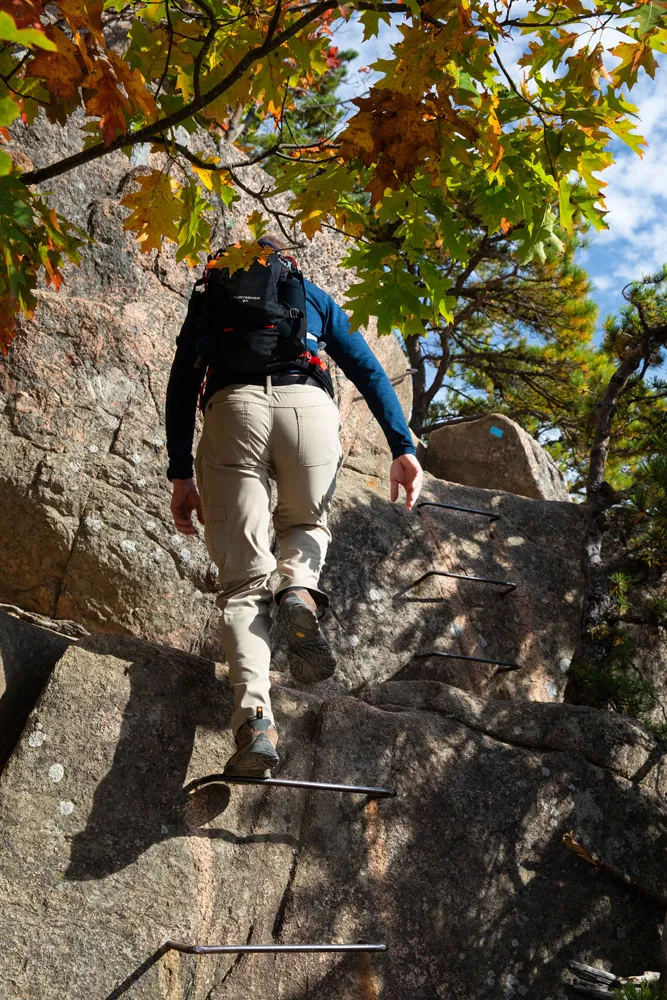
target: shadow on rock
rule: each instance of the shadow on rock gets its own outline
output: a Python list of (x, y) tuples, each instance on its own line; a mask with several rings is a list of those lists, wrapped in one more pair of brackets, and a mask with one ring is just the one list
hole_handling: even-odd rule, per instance
[(5, 765), (34, 706), (56, 663), (72, 642), (72, 638), (13, 616), (0, 609), (0, 770)]
[[(217, 784), (204, 787), (188, 795), (184, 790), (195, 743), (196, 729), (203, 727), (223, 732), (229, 727), (233, 700), (228, 686), (215, 677), (215, 663), (165, 647), (158, 647), (129, 638), (98, 635), (80, 645), (90, 651), (120, 657), (126, 661), (124, 672), (129, 681), (129, 697), (124, 707), (121, 728), (111, 768), (96, 789), (86, 827), (73, 838), (66, 878), (76, 881), (100, 879), (126, 868), (155, 843), (174, 837), (200, 837), (222, 839), (234, 844), (273, 841), (274, 834), (241, 837), (222, 829), (203, 829), (205, 824), (226, 810), (230, 798), (229, 787)], [(221, 770), (219, 758), (197, 761), (202, 773)], [(285, 836), (276, 835), (275, 839), (285, 843)]]

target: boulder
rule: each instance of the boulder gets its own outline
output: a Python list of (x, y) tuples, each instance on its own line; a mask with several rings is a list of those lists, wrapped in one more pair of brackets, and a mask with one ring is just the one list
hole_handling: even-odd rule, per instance
[(424, 466), (434, 475), (445, 480), (489, 489), (498, 489), (535, 499), (566, 501), (570, 499), (564, 478), (555, 463), (544, 449), (514, 421), (500, 414), (492, 414), (481, 418), (449, 425), (432, 431), (429, 435)]
[[(572, 829), (583, 844), (648, 886), (662, 886), (666, 823), (664, 754), (640, 725), (623, 717), (565, 705), (514, 704), (478, 698), (436, 681), (402, 681), (366, 688), (362, 699), (342, 695), (322, 702), (311, 694), (276, 688), (274, 694), (283, 758), (281, 776), (393, 786), (397, 798), (381, 800), (280, 788), (214, 785), (186, 795), (186, 782), (220, 768), (232, 745), (227, 731), (232, 699), (224, 669), (204, 658), (126, 637), (84, 637), (61, 657), (0, 780), (0, 995), (7, 997), (196, 1000), (257, 996), (264, 1000), (428, 998), (566, 1000), (564, 967), (572, 959), (631, 973), (659, 967), (658, 912), (566, 851), (561, 837)], [(381, 942), (389, 950), (372, 961), (335, 955), (201, 956), (159, 950), (167, 937), (193, 944)]]

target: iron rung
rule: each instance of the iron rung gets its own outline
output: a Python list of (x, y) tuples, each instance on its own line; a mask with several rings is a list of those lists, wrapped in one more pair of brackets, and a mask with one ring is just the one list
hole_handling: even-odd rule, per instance
[(441, 651), (432, 651), (428, 652), (415, 654), (413, 658), (416, 659), (435, 657), (458, 659), (496, 665), (503, 669), (499, 672), (521, 669), (521, 665), (511, 661), (503, 661), (498, 659), (481, 657)]
[(502, 515), (491, 512), (478, 509), (464, 507), (456, 505), (432, 501), (421, 501), (415, 505), (415, 509), (427, 506), (430, 506), (469, 513), (489, 518), (490, 521), (495, 521), (500, 519)]
[(443, 571), (429, 571), (400, 591), (393, 595), (392, 599), (396, 599), (415, 587), (426, 579), (432, 576), (440, 576), (474, 582), (503, 586), (508, 588), (508, 592), (517, 588), (517, 584), (505, 581), (495, 579), (470, 576)]
[(298, 788), (320, 791), (327, 791), (360, 794), (364, 794), (373, 798), (390, 797), (396, 797), (396, 791), (390, 788), (367, 786), (359, 786), (291, 779), (228, 776), (223, 773), (216, 773), (191, 781), (185, 788), (185, 792), (191, 792), (198, 788), (210, 783), (218, 782), (234, 784), (246, 784)]
[(163, 949), (168, 950), (173, 950), (196, 955), (235, 953), (305, 953), (328, 952), (384, 952), (388, 949), (386, 944), (281, 944), (211, 945), (187, 944), (169, 939), (164, 942)]

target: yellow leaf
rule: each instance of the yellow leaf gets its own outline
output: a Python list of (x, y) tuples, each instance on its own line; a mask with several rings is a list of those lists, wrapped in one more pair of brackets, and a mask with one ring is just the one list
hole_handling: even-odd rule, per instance
[(155, 169), (136, 179), (140, 189), (125, 196), (120, 203), (132, 210), (130, 215), (125, 222), (123, 228), (136, 231), (136, 238), (145, 253), (153, 249), (161, 249), (163, 237), (178, 242), (179, 225), (183, 220), (186, 212), (185, 205), (179, 197), (180, 187), (163, 172)]
[(124, 86), (130, 101), (136, 108), (140, 108), (149, 117), (156, 118), (158, 113), (156, 103), (154, 98), (147, 88), (145, 79), (139, 70), (131, 68), (128, 63), (111, 50), (108, 54), (118, 80)]
[(271, 248), (260, 246), (255, 242), (238, 242), (228, 249), (224, 255), (209, 263), (208, 267), (217, 268), (228, 268), (231, 274), (238, 270), (247, 268), (257, 261), (262, 264), (266, 264), (267, 259), (274, 252)]
[(252, 214), (248, 216), (247, 222), (249, 228), (256, 240), (258, 240), (268, 228), (269, 224), (263, 217), (259, 211), (255, 210)]

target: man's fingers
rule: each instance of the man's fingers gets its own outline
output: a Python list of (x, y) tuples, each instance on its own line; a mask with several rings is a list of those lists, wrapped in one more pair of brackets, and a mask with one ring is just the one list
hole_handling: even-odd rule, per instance
[(414, 481), (405, 485), (406, 499), (406, 509), (411, 510), (417, 495)]
[(173, 519), (178, 531), (185, 534), (197, 534), (196, 529), (192, 523), (191, 517), (192, 511), (189, 509), (179, 505), (171, 508)]
[(399, 485), (397, 480), (392, 479), (390, 489), (390, 496), (391, 502), (395, 502), (398, 498), (399, 492)]

